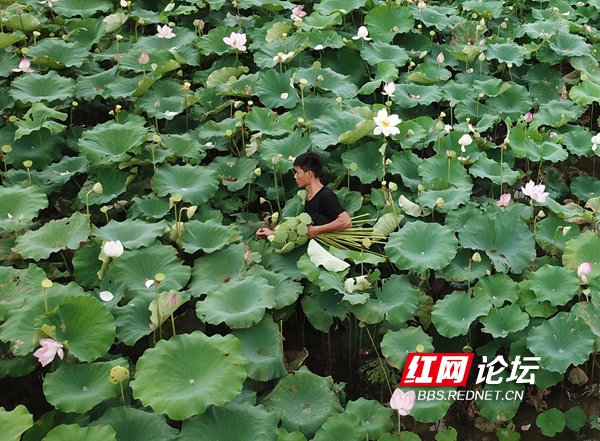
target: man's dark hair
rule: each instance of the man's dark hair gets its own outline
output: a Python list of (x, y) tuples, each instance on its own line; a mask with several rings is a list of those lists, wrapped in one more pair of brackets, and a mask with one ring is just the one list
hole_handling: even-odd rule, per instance
[(299, 166), (304, 172), (313, 171), (315, 178), (320, 178), (322, 173), (323, 167), (323, 160), (319, 155), (314, 152), (309, 151), (302, 154), (297, 157), (294, 162), (294, 167)]

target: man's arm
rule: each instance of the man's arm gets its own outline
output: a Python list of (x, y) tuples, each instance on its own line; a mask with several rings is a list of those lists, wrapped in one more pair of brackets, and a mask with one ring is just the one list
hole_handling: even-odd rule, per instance
[(308, 238), (310, 239), (318, 234), (341, 231), (351, 227), (352, 226), (352, 222), (349, 215), (346, 211), (341, 212), (337, 218), (331, 222), (327, 224), (316, 226), (308, 226)]

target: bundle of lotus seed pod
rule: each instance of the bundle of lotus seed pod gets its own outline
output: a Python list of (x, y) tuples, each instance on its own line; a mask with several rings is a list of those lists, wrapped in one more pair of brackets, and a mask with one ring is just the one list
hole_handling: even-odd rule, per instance
[(311, 216), (306, 213), (302, 213), (298, 216), (288, 218), (284, 221), (276, 226), (274, 230), (275, 234), (268, 236), (269, 241), (277, 253), (288, 253), (297, 247), (305, 244), (308, 239), (308, 227), (312, 222)]

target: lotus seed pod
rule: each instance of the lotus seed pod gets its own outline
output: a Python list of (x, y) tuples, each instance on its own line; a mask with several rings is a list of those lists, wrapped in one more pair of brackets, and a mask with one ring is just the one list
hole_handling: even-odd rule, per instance
[(128, 379), (130, 375), (130, 370), (122, 366), (114, 366), (111, 370), (109, 376), (109, 380), (112, 384), (116, 384), (121, 383), (127, 379)]
[(291, 252), (295, 247), (295, 244), (292, 242), (288, 242), (278, 251), (279, 253), (284, 254)]

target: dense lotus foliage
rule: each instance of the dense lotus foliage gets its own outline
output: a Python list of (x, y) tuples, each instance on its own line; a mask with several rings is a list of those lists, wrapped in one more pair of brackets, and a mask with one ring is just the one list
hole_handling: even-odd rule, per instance
[[(0, 0), (0, 147), (0, 377), (7, 393), (0, 397), (0, 427), (5, 440), (223, 440), (396, 440), (399, 420), (388, 404), (408, 352), (476, 352), (476, 359), (540, 357), (534, 385), (486, 384), (484, 390), (543, 390), (574, 382), (597, 394), (599, 372), (594, 366), (600, 333), (600, 239), (597, 234), (600, 185), (595, 173), (600, 91), (600, 0), (492, 1), (329, 0), (294, 3), (284, 0)], [(325, 158), (325, 178), (353, 219), (387, 237), (384, 245), (364, 240), (362, 250), (307, 246), (292, 238), (294, 249), (285, 254), (253, 235), (258, 228), (302, 214), (305, 195), (292, 180), (293, 158), (311, 149)], [(376, 393), (362, 398), (339, 382), (330, 366), (316, 373), (306, 367), (321, 349), (303, 346), (306, 332), (337, 339), (348, 359), (334, 359), (375, 382)], [(477, 400), (470, 409), (502, 441), (521, 437), (512, 420), (525, 402)], [(598, 424), (598, 417), (565, 401), (565, 406), (540, 413), (532, 430), (547, 436)], [(452, 411), (453, 400), (417, 401), (402, 421), (436, 422)], [(440, 439), (457, 439), (455, 429), (444, 429)], [(404, 427), (402, 439), (420, 439)]]

